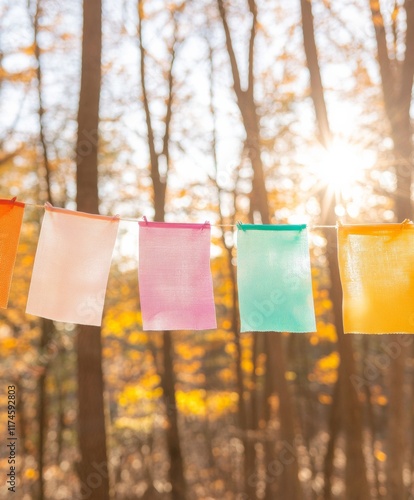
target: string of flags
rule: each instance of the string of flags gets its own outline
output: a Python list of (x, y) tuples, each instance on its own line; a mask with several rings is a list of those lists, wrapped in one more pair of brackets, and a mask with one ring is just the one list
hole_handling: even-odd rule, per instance
[[(34, 262), (26, 309), (27, 313), (56, 321), (97, 326), (101, 325), (112, 256), (116, 240), (120, 218), (83, 213), (46, 205)], [(343, 291), (344, 333), (380, 334), (385, 333), (414, 333), (414, 224), (407, 220), (400, 224), (337, 225), (339, 269)], [(238, 223), (237, 228), (237, 278), (241, 331), (316, 332), (316, 325), (313, 298), (307, 224), (293, 225), (256, 225)], [(145, 218), (139, 223), (139, 293), (144, 330), (204, 330), (217, 328), (212, 275), (210, 267), (210, 224), (148, 222)], [(25, 205), (14, 198), (10, 200), (0, 199), (0, 307), (6, 309), (11, 285)]]

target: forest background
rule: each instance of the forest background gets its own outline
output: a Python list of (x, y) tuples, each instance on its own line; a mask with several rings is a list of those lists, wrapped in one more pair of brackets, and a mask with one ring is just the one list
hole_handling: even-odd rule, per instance
[[(412, 92), (414, 68), (414, 0), (292, 0), (288, 2), (263, 0), (124, 0), (120, 2), (43, 0), (0, 0), (0, 196), (40, 205), (48, 201), (57, 206), (123, 217), (186, 222), (212, 221), (212, 266), (218, 330), (202, 332), (143, 332), (139, 303), (137, 265), (137, 223), (122, 221), (110, 275), (102, 329), (64, 324), (25, 315), (26, 300), (43, 210), (28, 205), (26, 209), (8, 309), (0, 314), (1, 406), (0, 499), (14, 495), (7, 490), (7, 386), (17, 387), (17, 498), (24, 500), (63, 499), (226, 499), (230, 500), (371, 499), (409, 500), (414, 498), (414, 349), (411, 335), (344, 335), (335, 229), (312, 226), (401, 221), (412, 216)], [(309, 334), (240, 333), (237, 302), (235, 222), (308, 223), (317, 332)]]

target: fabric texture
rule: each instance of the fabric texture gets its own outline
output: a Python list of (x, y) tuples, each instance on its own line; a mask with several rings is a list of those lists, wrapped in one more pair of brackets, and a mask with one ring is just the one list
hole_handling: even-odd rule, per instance
[(216, 319), (212, 280), (210, 265), (210, 223), (203, 224), (139, 222), (139, 287), (143, 324), (143, 330), (200, 330), (216, 328)]
[(24, 212), (24, 203), (16, 202), (15, 199), (10, 200), (0, 199), (0, 308), (7, 308), (8, 301), (12, 278), (16, 257), (18, 245)]
[(113, 251), (120, 219), (88, 214), (50, 207), (46, 207), (37, 248), (26, 310), (27, 313), (58, 321), (97, 326), (101, 325), (105, 295)]
[(242, 332), (251, 331), (314, 332), (316, 331), (311, 279), (310, 262), (306, 225), (240, 225), (237, 235), (237, 270), (239, 302)]
[(342, 226), (338, 227), (338, 254), (343, 295), (343, 317), (345, 333), (362, 333), (366, 334), (385, 333), (414, 333), (414, 226), (410, 224), (387, 224), (385, 225)]

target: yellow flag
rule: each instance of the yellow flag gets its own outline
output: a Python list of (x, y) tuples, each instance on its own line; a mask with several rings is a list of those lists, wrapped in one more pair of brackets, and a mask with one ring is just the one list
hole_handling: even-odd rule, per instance
[(383, 334), (388, 333), (414, 333), (414, 224), (405, 222), (401, 224), (342, 226), (338, 228), (338, 255), (343, 294), (343, 317), (345, 333)]

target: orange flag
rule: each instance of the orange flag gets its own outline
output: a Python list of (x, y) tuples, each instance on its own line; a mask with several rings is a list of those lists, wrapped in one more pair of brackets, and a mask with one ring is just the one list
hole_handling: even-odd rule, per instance
[(343, 317), (345, 333), (383, 334), (388, 333), (414, 333), (414, 225), (407, 220), (401, 224), (342, 226), (338, 228), (338, 253), (341, 279), (343, 291)]
[(14, 198), (11, 200), (0, 199), (0, 308), (6, 308), (7, 306), (10, 288), (15, 261), (24, 211), (24, 203), (18, 202)]

